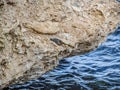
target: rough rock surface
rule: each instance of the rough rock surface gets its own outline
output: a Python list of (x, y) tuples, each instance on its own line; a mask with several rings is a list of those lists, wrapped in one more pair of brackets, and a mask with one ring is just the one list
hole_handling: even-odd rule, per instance
[(58, 64), (58, 60), (65, 57), (78, 54), (82, 54), (91, 50), (95, 49), (100, 43), (104, 41), (106, 36), (113, 31), (120, 21), (120, 12), (119, 3), (114, 0), (0, 0), (0, 87), (15, 83), (19, 83), (23, 81), (29, 80), (37, 77), (56, 66)]

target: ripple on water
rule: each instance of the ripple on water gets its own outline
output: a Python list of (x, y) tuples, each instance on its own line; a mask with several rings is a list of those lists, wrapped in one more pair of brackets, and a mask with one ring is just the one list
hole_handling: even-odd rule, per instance
[(32, 80), (22, 84), (12, 85), (7, 88), (9, 90), (120, 90), (120, 27), (118, 27), (118, 29), (112, 34), (107, 38), (106, 42), (105, 42), (95, 50), (87, 54), (79, 56), (75, 56), (70, 58), (68, 58), (61, 60), (59, 65), (54, 69), (48, 72), (37, 79), (36, 80)]

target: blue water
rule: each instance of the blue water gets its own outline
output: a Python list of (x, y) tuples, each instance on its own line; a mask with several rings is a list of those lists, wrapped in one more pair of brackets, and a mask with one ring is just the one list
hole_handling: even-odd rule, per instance
[(84, 55), (71, 57), (61, 60), (59, 65), (54, 69), (53, 70), (46, 73), (39, 78), (38, 79), (29, 81), (23, 84), (19, 84), (10, 86), (6, 89), (11, 90), (120, 90), (120, 27), (118, 27), (116, 31), (112, 34), (108, 36), (107, 40), (95, 50), (91, 52)]

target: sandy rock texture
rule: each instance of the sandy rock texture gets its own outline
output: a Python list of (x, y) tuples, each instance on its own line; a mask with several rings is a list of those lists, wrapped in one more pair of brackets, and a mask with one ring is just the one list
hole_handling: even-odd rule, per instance
[(120, 21), (120, 7), (119, 3), (115, 0), (0, 0), (0, 87), (4, 87), (4, 86), (15, 83), (21, 83), (21, 82), (36, 78), (47, 71), (53, 68), (57, 65), (59, 60), (65, 57), (80, 54), (82, 54), (94, 49), (104, 41), (106, 36), (115, 30), (116, 27)]

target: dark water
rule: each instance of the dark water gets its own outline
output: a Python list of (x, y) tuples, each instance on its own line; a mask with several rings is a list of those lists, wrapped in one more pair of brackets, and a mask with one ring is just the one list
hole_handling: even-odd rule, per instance
[(118, 28), (113, 34), (109, 35), (106, 41), (100, 46), (95, 50), (91, 52), (81, 56), (76, 56), (62, 60), (60, 62), (59, 66), (57, 67), (53, 70), (43, 75), (39, 78), (38, 79), (29, 81), (23, 84), (13, 85), (8, 88), (8, 90), (120, 90), (120, 27), (118, 27)]

